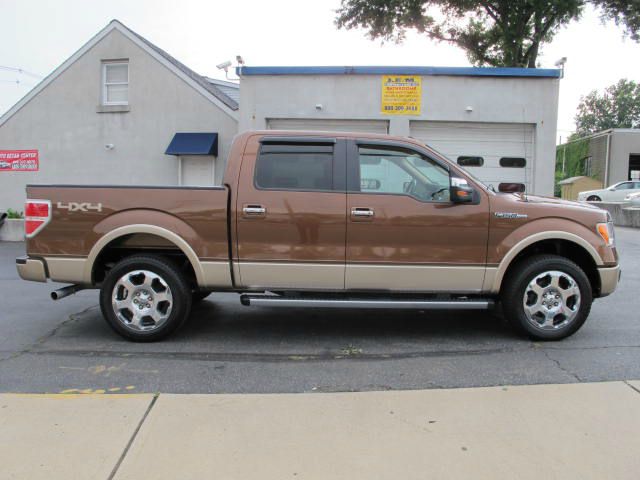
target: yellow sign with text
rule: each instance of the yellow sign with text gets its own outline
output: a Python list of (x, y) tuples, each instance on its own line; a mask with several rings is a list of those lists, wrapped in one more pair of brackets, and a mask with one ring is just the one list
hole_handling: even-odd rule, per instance
[(421, 113), (422, 83), (422, 77), (416, 76), (387, 75), (382, 77), (381, 113), (391, 115), (418, 115)]

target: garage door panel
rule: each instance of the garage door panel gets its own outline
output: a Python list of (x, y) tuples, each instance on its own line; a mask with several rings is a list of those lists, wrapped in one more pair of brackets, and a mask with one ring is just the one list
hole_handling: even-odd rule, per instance
[[(531, 168), (535, 153), (535, 126), (528, 124), (506, 124), (463, 122), (445, 122), (411, 121), (411, 135), (429, 145), (455, 162), (459, 156), (481, 156), (484, 160), (483, 167), (467, 167), (468, 171), (486, 183), (493, 184), (496, 189), (501, 182), (514, 182), (525, 183), (530, 191), (532, 172)], [(504, 157), (526, 158), (526, 168), (509, 168), (500, 166), (500, 160)]]
[(449, 144), (451, 145), (435, 144), (425, 142), (439, 152), (455, 161), (458, 156), (480, 156), (484, 158), (486, 163), (487, 159), (496, 159), (496, 163), (501, 157), (507, 157), (532, 158), (533, 148), (525, 149), (518, 145), (501, 144), (497, 146), (494, 144), (479, 144), (464, 146)]
[(300, 130), (323, 131), (344, 131), (385, 134), (388, 133), (388, 121), (384, 120), (359, 120), (337, 119), (267, 119), (267, 126), (269, 129), (280, 130)]

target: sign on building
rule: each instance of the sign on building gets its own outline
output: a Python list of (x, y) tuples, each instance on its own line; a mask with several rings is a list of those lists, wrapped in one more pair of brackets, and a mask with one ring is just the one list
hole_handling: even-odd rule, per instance
[(39, 171), (39, 155), (38, 150), (0, 150), (0, 171)]
[(419, 115), (421, 112), (421, 96), (422, 98), (421, 86), (422, 76), (417, 76), (386, 75), (382, 77), (381, 114), (398, 115)]

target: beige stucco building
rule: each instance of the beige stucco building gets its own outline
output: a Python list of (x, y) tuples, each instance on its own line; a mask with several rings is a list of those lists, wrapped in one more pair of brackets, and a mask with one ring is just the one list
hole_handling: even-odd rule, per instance
[[(119, 22), (115, 19), (0, 118), (0, 150), (39, 150), (39, 171), (0, 171), (0, 211), (7, 208), (22, 209), (25, 187), (29, 183), (52, 183), (172, 185), (210, 185), (221, 181), (226, 157), (232, 138), (237, 132), (238, 100), (236, 84), (209, 79), (199, 75)], [(208, 150), (197, 155), (169, 155), (165, 153), (176, 133), (208, 133)]]

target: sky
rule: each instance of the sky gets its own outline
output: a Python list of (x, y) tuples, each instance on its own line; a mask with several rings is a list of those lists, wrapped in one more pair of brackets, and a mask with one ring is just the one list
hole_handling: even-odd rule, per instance
[[(0, 0), (0, 113), (5, 112), (44, 77), (68, 58), (112, 19), (116, 18), (199, 73), (224, 80), (224, 75), (215, 65), (242, 55), (248, 65), (383, 65), (470, 66), (464, 51), (454, 46), (432, 41), (416, 33), (410, 33), (402, 44), (388, 43), (368, 39), (362, 30), (337, 30), (333, 22), (340, 0), (208, 0), (112, 0), (105, 2), (89, 0)], [(624, 77), (640, 82), (640, 44), (624, 38), (621, 29), (612, 24), (602, 24), (596, 11), (590, 9), (582, 19), (563, 29), (543, 50), (539, 60), (542, 67), (551, 68), (560, 57), (567, 57), (566, 76), (561, 82), (558, 124), (558, 137), (565, 138), (575, 129), (574, 116), (580, 97), (595, 89), (602, 89)], [(28, 73), (14, 72), (3, 67), (19, 68)]]

